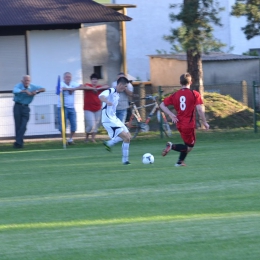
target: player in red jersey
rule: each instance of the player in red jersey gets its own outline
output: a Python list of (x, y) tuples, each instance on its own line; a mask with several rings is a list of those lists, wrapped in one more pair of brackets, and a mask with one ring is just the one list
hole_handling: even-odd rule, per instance
[[(179, 132), (185, 144), (172, 144), (171, 142), (167, 142), (166, 147), (162, 152), (162, 156), (167, 155), (170, 150), (174, 150), (180, 153), (179, 158), (175, 166), (185, 166), (184, 161), (187, 155), (193, 148), (195, 144), (196, 139), (195, 134), (195, 109), (197, 109), (199, 115), (205, 128), (209, 130), (209, 126), (206, 120), (205, 115), (203, 109), (203, 102), (199, 92), (190, 89), (190, 85), (192, 84), (192, 79), (190, 73), (184, 73), (180, 78), (181, 89), (163, 100), (164, 101), (160, 104), (160, 108), (169, 115), (173, 123), (176, 123)], [(176, 109), (177, 115), (171, 112), (167, 106), (171, 105)]]

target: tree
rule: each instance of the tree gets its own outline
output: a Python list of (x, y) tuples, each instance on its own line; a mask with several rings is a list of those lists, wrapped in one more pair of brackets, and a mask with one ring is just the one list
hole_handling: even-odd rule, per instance
[(217, 1), (209, 0), (183, 0), (183, 4), (171, 4), (170, 8), (180, 7), (180, 11), (178, 14), (170, 13), (170, 20), (173, 22), (177, 21), (182, 23), (179, 28), (171, 29), (171, 35), (164, 36), (164, 39), (168, 41), (173, 45), (171, 48), (178, 52), (184, 50), (187, 55), (187, 71), (192, 75), (193, 81), (192, 88), (200, 92), (202, 96), (204, 91), (203, 80), (203, 74), (201, 54), (219, 50), (220, 48), (226, 46), (213, 37), (213, 24), (221, 26), (220, 19), (217, 14), (225, 8), (219, 8), (219, 4)]
[(260, 36), (260, 0), (236, 0), (236, 2), (234, 6), (232, 6), (232, 10), (231, 15), (238, 17), (245, 16), (247, 19), (247, 24), (245, 27), (241, 27), (244, 32), (248, 40), (256, 36)]

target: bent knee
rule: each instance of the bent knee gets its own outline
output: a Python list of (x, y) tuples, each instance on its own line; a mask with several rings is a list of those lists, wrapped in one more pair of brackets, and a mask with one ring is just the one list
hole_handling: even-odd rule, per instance
[(123, 141), (126, 143), (130, 143), (131, 138), (129, 136), (125, 136), (127, 137), (123, 138)]
[(187, 153), (191, 152), (193, 148), (194, 147), (189, 147), (188, 145), (187, 149)]
[(130, 143), (131, 137), (130, 133), (128, 132), (122, 132), (119, 136), (122, 138), (125, 143)]

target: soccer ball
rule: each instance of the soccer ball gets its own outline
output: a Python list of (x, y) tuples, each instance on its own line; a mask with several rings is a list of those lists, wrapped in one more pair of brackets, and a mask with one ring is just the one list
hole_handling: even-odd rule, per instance
[(154, 156), (150, 153), (145, 153), (142, 158), (143, 165), (144, 164), (153, 164), (154, 162)]

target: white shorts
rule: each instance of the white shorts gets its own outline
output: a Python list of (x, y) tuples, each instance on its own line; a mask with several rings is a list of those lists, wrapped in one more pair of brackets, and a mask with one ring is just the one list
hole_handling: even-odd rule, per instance
[(117, 118), (118, 119), (108, 122), (102, 122), (103, 127), (105, 128), (108, 134), (111, 139), (116, 137), (121, 133), (124, 131), (125, 132), (129, 132), (126, 126)]

